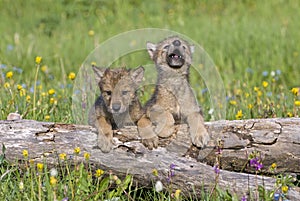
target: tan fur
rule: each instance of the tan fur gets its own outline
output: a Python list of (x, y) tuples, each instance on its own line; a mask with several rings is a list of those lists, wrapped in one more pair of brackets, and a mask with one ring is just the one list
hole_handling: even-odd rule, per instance
[(136, 92), (143, 78), (144, 72), (143, 66), (133, 70), (128, 70), (124, 68), (114, 69), (100, 68), (93, 65), (93, 69), (95, 73), (96, 80), (100, 89), (101, 93), (89, 113), (89, 124), (97, 128), (98, 133), (97, 144), (100, 149), (104, 152), (109, 152), (112, 148), (113, 129), (121, 128), (126, 125), (135, 125), (142, 115), (143, 113)]
[[(151, 149), (157, 147), (157, 136), (162, 137), (169, 137), (174, 131), (174, 123), (187, 123), (189, 127), (189, 131), (192, 143), (198, 147), (202, 147), (206, 145), (210, 137), (206, 130), (200, 108), (189, 84), (189, 70), (192, 60), (192, 56), (193, 46), (191, 46), (185, 41), (177, 37), (170, 37), (157, 44), (147, 43), (147, 47), (149, 55), (156, 65), (158, 76), (155, 91), (152, 97), (146, 105), (145, 114), (138, 123), (138, 129), (141, 130), (140, 135), (144, 139), (144, 144)], [(143, 130), (147, 130), (147, 133), (143, 133)]]

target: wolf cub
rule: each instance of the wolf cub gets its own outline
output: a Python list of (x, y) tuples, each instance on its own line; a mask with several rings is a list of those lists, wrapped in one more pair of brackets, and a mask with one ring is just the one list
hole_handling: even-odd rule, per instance
[(144, 68), (140, 67), (130, 70), (124, 68), (112, 69), (95, 67), (97, 66), (92, 66), (101, 94), (97, 99), (89, 112), (88, 123), (93, 126), (96, 127), (98, 132), (97, 143), (102, 152), (109, 152), (112, 148), (113, 129), (121, 128), (126, 125), (134, 125), (141, 117), (143, 113), (137, 95), (137, 90), (144, 77)]
[[(158, 74), (155, 91), (150, 100), (146, 104), (145, 115), (138, 121), (138, 127), (144, 144), (151, 149), (157, 147), (157, 136), (162, 137), (168, 137), (174, 133), (174, 123), (186, 123), (189, 128), (189, 133), (193, 144), (198, 147), (202, 147), (206, 145), (210, 137), (204, 125), (204, 121), (201, 114), (201, 110), (197, 102), (189, 83), (189, 70), (192, 60), (193, 46), (189, 45), (186, 41), (178, 37), (170, 37), (156, 44), (147, 42), (147, 49), (151, 59), (154, 61)], [(149, 132), (144, 132), (145, 129)]]

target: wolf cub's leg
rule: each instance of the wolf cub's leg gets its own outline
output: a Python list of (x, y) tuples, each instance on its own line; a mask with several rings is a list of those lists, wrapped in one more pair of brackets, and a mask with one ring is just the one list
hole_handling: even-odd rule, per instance
[(104, 118), (106, 117), (98, 117), (96, 121), (96, 126), (98, 133), (97, 140), (97, 144), (101, 151), (106, 153), (110, 151), (111, 151), (113, 144), (112, 145), (113, 134), (112, 127), (110, 123)]
[(157, 148), (158, 144), (158, 138), (156, 134), (153, 129), (152, 122), (144, 115), (137, 123), (138, 130), (139, 134), (142, 139), (142, 143), (151, 150), (151, 149), (156, 148)]
[(149, 114), (149, 116), (151, 121), (155, 126), (155, 133), (160, 137), (166, 138), (167, 137), (171, 136), (174, 132), (174, 126), (175, 122), (172, 114), (171, 113), (160, 106), (159, 105), (155, 105), (150, 109)]
[(204, 125), (204, 121), (202, 116), (199, 112), (195, 112), (188, 115), (186, 121), (188, 125), (191, 138), (193, 144), (198, 147), (204, 147), (208, 142), (210, 138), (210, 137)]

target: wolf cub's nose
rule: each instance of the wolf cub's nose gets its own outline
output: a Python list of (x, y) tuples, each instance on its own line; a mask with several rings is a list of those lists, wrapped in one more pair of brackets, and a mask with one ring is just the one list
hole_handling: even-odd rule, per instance
[(173, 41), (173, 45), (176, 46), (180, 46), (181, 44), (182, 43), (178, 40), (174, 40), (176, 41)]
[(120, 110), (121, 106), (121, 102), (116, 102), (112, 104), (112, 109), (116, 112), (118, 112)]

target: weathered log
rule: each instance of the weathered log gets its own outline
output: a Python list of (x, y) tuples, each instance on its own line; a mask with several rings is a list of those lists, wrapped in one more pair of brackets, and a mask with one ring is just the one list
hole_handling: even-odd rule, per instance
[[(62, 124), (49, 122), (40, 122), (29, 120), (7, 121), (0, 121), (0, 142), (7, 147), (6, 158), (11, 161), (23, 158), (21, 150), (28, 149), (30, 158), (39, 161), (45, 161), (50, 164), (56, 164), (58, 160), (57, 154), (62, 153), (72, 155), (75, 147), (80, 147), (83, 153), (88, 151), (91, 155), (90, 162), (97, 167), (107, 170), (111, 170), (119, 175), (132, 174), (140, 186), (152, 186), (155, 181), (160, 180), (167, 186), (171, 163), (174, 165), (175, 174), (171, 179), (173, 188), (178, 188), (187, 193), (193, 189), (200, 193), (202, 188), (211, 189), (215, 183), (215, 174), (212, 167), (216, 160), (215, 151), (216, 141), (221, 140), (223, 144), (221, 162), (221, 170), (218, 180), (219, 186), (242, 195), (249, 189), (255, 189), (257, 184), (262, 185), (267, 189), (274, 188), (275, 180), (271, 177), (254, 175), (254, 169), (247, 166), (247, 155), (254, 151), (262, 152), (264, 167), (262, 173), (271, 174), (267, 167), (273, 163), (277, 163), (277, 173), (290, 173), (300, 175), (300, 118), (291, 118), (287, 119), (257, 119), (234, 121), (219, 121), (205, 123), (212, 138), (207, 148), (200, 150), (193, 147), (187, 134), (187, 125), (178, 126), (174, 135), (168, 139), (161, 139), (160, 148), (150, 151), (144, 147), (137, 136), (136, 127), (127, 127), (116, 132), (115, 139), (116, 148), (106, 155), (96, 148), (96, 136), (95, 129), (89, 126), (81, 125)], [(290, 199), (300, 198), (299, 188), (294, 188), (289, 191)], [(153, 169), (158, 170), (158, 178), (151, 173)], [(78, 159), (83, 159), (82, 153)]]

